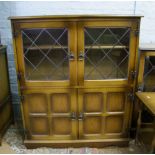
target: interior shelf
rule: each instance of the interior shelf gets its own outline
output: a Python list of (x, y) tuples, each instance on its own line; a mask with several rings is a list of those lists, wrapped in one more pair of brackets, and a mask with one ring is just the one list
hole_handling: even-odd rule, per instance
[(66, 49), (69, 47), (67, 46), (60, 46), (46, 45), (39, 45), (37, 46), (32, 46), (34, 47), (26, 46), (25, 45), (24, 49), (35, 50), (41, 49), (45, 50), (52, 49)]
[(88, 48), (95, 49), (111, 49), (112, 48), (117, 49), (121, 49), (128, 48), (128, 46), (120, 45), (114, 45), (116, 46), (112, 45), (92, 45), (94, 46), (90, 45), (88, 45), (84, 47), (86, 48), (84, 49), (90, 49)]
[[(94, 46), (90, 45), (86, 45), (85, 48), (86, 49), (90, 49), (88, 48), (93, 49), (113, 49), (111, 48), (115, 49), (119, 49), (130, 48), (127, 46), (121, 45), (123, 46), (119, 45), (115, 45), (117, 46), (111, 45), (92, 45)], [(52, 49), (66, 49), (69, 47), (67, 46), (60, 46), (46, 45), (39, 45), (37, 46), (32, 46), (34, 47), (26, 46), (25, 45), (24, 49), (35, 50), (41, 49), (45, 50)]]

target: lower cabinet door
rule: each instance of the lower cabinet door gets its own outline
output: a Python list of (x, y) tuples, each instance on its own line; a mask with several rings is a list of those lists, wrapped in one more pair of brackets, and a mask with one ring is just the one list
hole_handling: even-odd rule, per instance
[(127, 138), (128, 136), (130, 123), (131, 107), (130, 99), (128, 97), (128, 91), (124, 88), (112, 88), (106, 89), (101, 88), (103, 89), (79, 89), (78, 94), (78, 102), (79, 118), (78, 116), (79, 124), (79, 138), (82, 139), (108, 139)]
[(36, 89), (27, 90), (23, 91), (24, 97), (23, 104), (23, 115), (25, 124), (27, 139), (36, 140), (61, 140), (84, 139), (110, 139), (127, 138), (130, 125), (131, 105), (130, 100), (128, 97), (128, 93), (129, 91), (124, 88), (110, 88), (78, 89), (78, 93), (76, 89), (53, 89)]
[(36, 139), (41, 140), (39, 139), (46, 140), (55, 139), (55, 140), (59, 139), (63, 140), (70, 139), (77, 139), (77, 124), (76, 115), (77, 111), (76, 94), (76, 90), (72, 89), (55, 89), (53, 88), (49, 90), (42, 88), (36, 90), (34, 89), (28, 90), (23, 92), (24, 97), (23, 104), (23, 114), (25, 122), (25, 127), (27, 131), (27, 139)]

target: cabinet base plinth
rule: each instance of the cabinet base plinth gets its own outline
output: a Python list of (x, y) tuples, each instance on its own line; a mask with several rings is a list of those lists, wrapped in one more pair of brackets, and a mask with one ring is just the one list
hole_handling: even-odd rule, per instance
[(51, 147), (58, 148), (75, 147), (75, 148), (82, 147), (93, 147), (100, 148), (108, 146), (128, 146), (129, 142), (129, 141), (128, 137), (127, 139), (113, 139), (91, 140), (58, 140), (60, 141), (56, 140), (25, 140), (24, 143), (27, 148), (31, 149), (41, 147)]

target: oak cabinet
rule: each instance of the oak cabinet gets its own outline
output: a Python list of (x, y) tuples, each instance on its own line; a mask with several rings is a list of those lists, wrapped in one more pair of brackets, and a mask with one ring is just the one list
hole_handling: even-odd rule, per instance
[[(136, 107), (135, 116), (138, 117), (137, 126), (137, 141), (141, 143), (144, 147), (145, 145), (146, 150), (152, 153), (154, 150), (155, 146), (154, 142), (155, 128), (154, 130), (155, 124), (154, 110), (155, 82), (155, 46), (152, 44), (144, 44), (146, 45), (141, 45), (140, 50), (141, 54), (140, 52), (139, 72), (138, 77), (138, 89)], [(146, 99), (146, 102), (143, 101), (143, 98)]]
[(2, 136), (8, 127), (11, 122), (12, 118), (11, 101), (10, 89), (9, 85), (8, 68), (7, 63), (6, 46), (0, 46), (0, 143), (1, 145), (1, 140)]
[(19, 80), (19, 89), (22, 97), (21, 106), (23, 114), (22, 118), (26, 132), (24, 141), (27, 147), (48, 146), (60, 147), (71, 146), (98, 146), (118, 144), (127, 144), (129, 137), (129, 133), (132, 109), (132, 98), (135, 86), (135, 75), (137, 58), (138, 36), (140, 20), (140, 16), (61, 16), (11, 17), (16, 64)]

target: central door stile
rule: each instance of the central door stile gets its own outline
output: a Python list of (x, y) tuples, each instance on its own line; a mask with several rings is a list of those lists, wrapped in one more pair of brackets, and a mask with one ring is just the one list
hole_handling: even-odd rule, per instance
[(83, 86), (84, 84), (84, 36), (83, 27), (83, 23), (81, 22), (76, 23), (78, 24), (77, 27), (78, 38), (77, 42), (78, 40), (77, 47), (78, 52), (77, 50), (78, 57), (77, 55), (78, 72), (78, 84), (79, 86)]
[(82, 139), (83, 137), (83, 120), (82, 116), (83, 112), (82, 105), (83, 100), (82, 96), (82, 92), (78, 89), (77, 93), (79, 94), (77, 94), (78, 100), (78, 133), (79, 139)]
[(78, 90), (75, 89), (71, 90), (73, 94), (71, 97), (72, 104), (71, 105), (71, 112), (72, 126), (72, 138), (74, 139), (78, 139), (78, 123), (77, 119), (78, 115), (78, 111), (77, 108), (78, 110), (77, 99), (77, 91)]
[(69, 65), (70, 63), (69, 67), (70, 71), (70, 86), (77, 86), (77, 26), (76, 22), (70, 22), (68, 27), (69, 31), (69, 48), (70, 60)]

